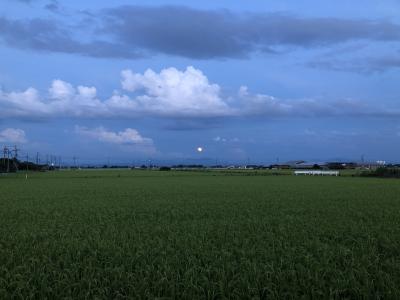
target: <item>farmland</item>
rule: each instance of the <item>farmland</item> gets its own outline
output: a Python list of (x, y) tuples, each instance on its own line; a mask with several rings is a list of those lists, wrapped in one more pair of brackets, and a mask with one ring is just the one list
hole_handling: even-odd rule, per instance
[(130, 298), (238, 299), (305, 298), (400, 298), (400, 181), (393, 179), (342, 177), (259, 176), (253, 173), (131, 171), (127, 170), (87, 171), (81, 170), (29, 174), (28, 180), (24, 174), (0, 176), (0, 298), (62, 299), (93, 298), (121, 299)]

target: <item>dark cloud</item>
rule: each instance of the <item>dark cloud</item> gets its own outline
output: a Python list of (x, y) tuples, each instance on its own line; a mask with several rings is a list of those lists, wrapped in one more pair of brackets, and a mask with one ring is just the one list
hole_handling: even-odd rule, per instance
[(59, 5), (58, 1), (54, 0), (45, 5), (45, 9), (46, 9), (54, 13), (59, 13), (60, 9), (60, 5)]
[(203, 11), (180, 7), (169, 7), (153, 8), (134, 6), (128, 6), (109, 10), (106, 13), (106, 21), (103, 30), (127, 45), (138, 47), (157, 53), (163, 53), (193, 58), (236, 57), (243, 57), (249, 54), (253, 49), (254, 46), (237, 36), (238, 31), (241, 26), (235, 16), (226, 11)]
[(275, 47), (285, 46), (294, 47), (315, 47), (346, 42), (350, 40), (361, 39), (380, 41), (387, 41), (400, 40), (400, 26), (389, 22), (362, 20), (353, 20), (333, 18), (304, 18), (288, 15), (274, 13), (266, 14), (236, 14), (226, 10), (210, 11), (173, 6), (160, 7), (124, 6), (105, 11), (106, 19), (103, 30), (127, 45), (158, 53), (163, 53), (194, 58), (211, 58), (244, 57), (255, 51), (270, 51)]
[(9, 46), (21, 49), (30, 49), (38, 51), (55, 52), (77, 54), (96, 57), (131, 58), (137, 58), (141, 55), (134, 50), (118, 43), (101, 40), (94, 40), (88, 43), (85, 43), (73, 38), (69, 31), (61, 27), (54, 21), (39, 19), (34, 19), (26, 21), (14, 20), (10, 20), (4, 17), (0, 17), (0, 41)]
[[(93, 38), (87, 42), (74, 38), (71, 30), (59, 23), (53, 21), (36, 19), (24, 21), (16, 21), (0, 18), (0, 41), (12, 47), (56, 52), (73, 53), (97, 57), (108, 57), (132, 59), (152, 54), (165, 54), (200, 59), (245, 58), (256, 52), (272, 52), (283, 47), (289, 49), (298, 47), (310, 48), (333, 45), (355, 40), (363, 40), (379, 42), (392, 41), (400, 41), (400, 26), (387, 21), (355, 20), (334, 18), (308, 18), (275, 13), (240, 14), (225, 10), (201, 10), (178, 6), (149, 7), (141, 6), (123, 6), (85, 15), (85, 23), (91, 23), (96, 30), (89, 35)], [(47, 9), (57, 11), (59, 7), (57, 1), (47, 4)], [(74, 33), (80, 34), (85, 29), (75, 26)]]
[(351, 72), (363, 74), (369, 74), (383, 72), (392, 69), (400, 68), (400, 55), (395, 56), (370, 57), (362, 58), (356, 58), (345, 60), (341, 59), (328, 59), (330, 58), (316, 60), (311, 62), (307, 63), (307, 66), (318, 69), (323, 69), (335, 71), (347, 72)]
[(387, 69), (398, 68), (400, 68), (400, 55), (397, 56), (385, 57), (370, 59), (369, 61), (370, 69), (376, 70), (377, 71), (383, 71)]

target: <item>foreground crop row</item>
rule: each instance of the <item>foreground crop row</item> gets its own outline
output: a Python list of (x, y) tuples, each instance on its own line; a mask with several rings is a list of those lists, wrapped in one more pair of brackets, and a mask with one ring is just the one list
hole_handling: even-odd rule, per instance
[(264, 298), (400, 298), (400, 198), (400, 185), (397, 180), (364, 178), (335, 178), (280, 176), (235, 176), (207, 173), (171, 172), (164, 174), (148, 171), (66, 171), (57, 173), (33, 174), (26, 180), (19, 176), (0, 178), (0, 298), (40, 299), (83, 298), (163, 298), (210, 299), (233, 298), (241, 299)]

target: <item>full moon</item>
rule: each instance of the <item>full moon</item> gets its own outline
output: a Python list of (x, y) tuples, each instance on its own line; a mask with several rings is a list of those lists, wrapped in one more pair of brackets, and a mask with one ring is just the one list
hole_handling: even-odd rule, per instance
[(203, 150), (203, 148), (202, 147), (198, 147), (197, 150), (198, 152), (202, 152)]

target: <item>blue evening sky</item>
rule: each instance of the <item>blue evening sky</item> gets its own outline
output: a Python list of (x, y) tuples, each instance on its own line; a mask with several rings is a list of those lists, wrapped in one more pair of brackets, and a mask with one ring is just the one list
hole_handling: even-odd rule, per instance
[(362, 155), (368, 161), (383, 160), (400, 163), (400, 84), (400, 4), (399, 0), (355, 1), (277, 1), (122, 1), (0, 0), (0, 145), (18, 145), (24, 155), (58, 155), (70, 163), (74, 155), (83, 163), (142, 163), (150, 160), (160, 163), (269, 163), (277, 161), (306, 160), (310, 161), (349, 160), (359, 161)]

